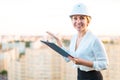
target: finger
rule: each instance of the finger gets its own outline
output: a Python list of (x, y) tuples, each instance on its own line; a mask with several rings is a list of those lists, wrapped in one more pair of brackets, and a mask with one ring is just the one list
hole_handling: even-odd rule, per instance
[(72, 62), (76, 64), (76, 62), (74, 58), (70, 56), (68, 56), (68, 57)]
[(47, 33), (57, 40), (58, 39), (55, 35), (50, 32), (47, 31)]
[(47, 31), (46, 33), (47, 33), (52, 36), (54, 35), (52, 33)]
[(71, 60), (72, 60), (74, 59), (70, 56), (67, 57)]
[(56, 36), (50, 32), (46, 31), (48, 32), (45, 32), (54, 37)]

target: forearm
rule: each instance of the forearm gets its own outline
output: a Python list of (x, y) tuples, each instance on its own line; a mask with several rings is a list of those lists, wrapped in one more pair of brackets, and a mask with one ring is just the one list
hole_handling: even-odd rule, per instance
[(56, 41), (59, 47), (62, 47), (62, 43), (60, 39), (56, 36), (50, 32), (47, 31), (47, 33), (53, 37)]
[(58, 39), (56, 40), (59, 47), (62, 47), (62, 43), (61, 40)]
[(93, 62), (92, 61), (82, 60), (84, 59), (79, 59), (79, 64), (82, 65), (89, 67), (93, 67)]
[(76, 64), (79, 65), (83, 65), (89, 67), (93, 67), (93, 62), (91, 61), (86, 60), (78, 58), (74, 58), (70, 59)]

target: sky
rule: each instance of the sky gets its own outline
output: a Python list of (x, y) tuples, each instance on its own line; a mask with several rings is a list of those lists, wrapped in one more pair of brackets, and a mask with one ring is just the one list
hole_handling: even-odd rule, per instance
[(120, 30), (119, 32), (120, 26), (120, 14), (120, 0), (0, 0), (0, 35), (39, 35), (46, 34), (46, 31), (49, 31), (56, 34), (61, 34), (68, 35), (76, 33), (76, 31), (73, 27), (71, 21), (69, 17), (69, 15), (73, 7), (76, 3), (82, 3), (86, 4), (90, 13), (92, 17), (92, 20), (89, 26), (89, 29), (94, 33), (97, 35), (120, 35)]

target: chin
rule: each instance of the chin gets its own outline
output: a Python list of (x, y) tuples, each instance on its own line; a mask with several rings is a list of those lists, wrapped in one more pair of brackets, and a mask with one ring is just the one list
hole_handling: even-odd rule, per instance
[(81, 32), (81, 30), (76, 30), (79, 32)]

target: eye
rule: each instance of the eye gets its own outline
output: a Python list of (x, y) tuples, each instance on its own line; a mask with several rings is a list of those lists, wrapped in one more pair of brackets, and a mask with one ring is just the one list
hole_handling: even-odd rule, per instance
[(80, 16), (80, 20), (81, 20), (85, 19), (85, 16)]
[(77, 17), (73, 17), (74, 20), (77, 20)]

